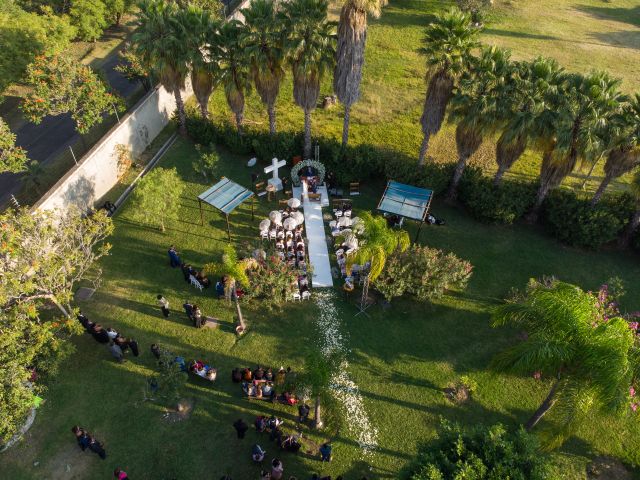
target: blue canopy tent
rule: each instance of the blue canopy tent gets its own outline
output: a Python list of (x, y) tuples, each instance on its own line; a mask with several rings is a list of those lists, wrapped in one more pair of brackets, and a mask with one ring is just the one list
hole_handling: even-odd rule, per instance
[[(246, 200), (254, 196), (253, 192), (238, 184), (222, 176), (220, 181), (198, 196), (201, 220), (201, 225), (204, 225), (202, 203), (204, 202), (210, 205), (224, 214), (226, 218), (229, 242), (231, 239), (229, 221), (229, 214), (242, 203)], [(252, 200), (252, 221), (254, 217), (254, 204)]]
[(432, 190), (421, 188), (392, 181), (388, 181), (383, 195), (378, 205), (377, 209), (383, 212), (394, 214), (402, 217), (420, 221), (420, 224), (414, 241), (417, 241), (422, 226), (428, 214), (429, 209), (433, 194)]

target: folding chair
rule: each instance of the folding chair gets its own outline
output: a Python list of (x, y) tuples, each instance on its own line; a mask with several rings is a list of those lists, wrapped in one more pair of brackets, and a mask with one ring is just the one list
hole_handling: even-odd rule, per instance
[(306, 290), (303, 292), (302, 293), (302, 300), (306, 300), (310, 299), (311, 294), (310, 291)]
[(195, 286), (197, 288), (201, 291), (203, 290), (203, 287), (201, 283), (192, 275), (189, 276), (189, 277), (191, 285)]
[(264, 181), (255, 184), (254, 188), (255, 192), (255, 194), (259, 197), (266, 195), (266, 186)]

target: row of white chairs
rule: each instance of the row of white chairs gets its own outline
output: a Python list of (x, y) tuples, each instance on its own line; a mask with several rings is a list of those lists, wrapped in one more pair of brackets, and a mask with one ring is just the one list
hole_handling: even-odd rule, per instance
[(293, 293), (292, 297), (294, 301), (309, 300), (311, 296), (310, 290), (306, 290), (302, 292), (302, 294), (298, 292)]

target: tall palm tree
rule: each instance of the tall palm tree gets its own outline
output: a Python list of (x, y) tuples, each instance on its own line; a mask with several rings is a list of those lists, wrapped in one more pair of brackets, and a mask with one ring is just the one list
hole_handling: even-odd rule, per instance
[(619, 246), (626, 249), (630, 244), (633, 237), (640, 225), (640, 169), (635, 172), (631, 185), (631, 192), (635, 199), (636, 203), (636, 209), (630, 221), (619, 240)]
[(244, 118), (245, 94), (249, 92), (251, 88), (249, 66), (244, 50), (243, 39), (244, 24), (234, 19), (223, 23), (215, 36), (209, 36), (207, 48), (210, 59), (215, 62), (221, 84), (223, 85), (227, 102), (235, 117), (238, 132), (242, 135), (242, 129)]
[(640, 94), (636, 94), (619, 115), (612, 142), (613, 148), (608, 152), (606, 161), (604, 166), (605, 176), (598, 188), (591, 201), (592, 205), (597, 204), (605, 190), (611, 181), (634, 169), (636, 166), (640, 165)]
[(333, 67), (335, 60), (335, 51), (333, 26), (327, 21), (327, 12), (328, 4), (327, 0), (293, 0), (284, 4), (283, 10), (285, 25), (285, 29), (288, 33), (285, 43), (285, 48), (289, 55), (289, 62), (291, 66), (293, 77), (293, 94), (296, 104), (302, 108), (304, 113), (304, 145), (303, 154), (305, 159), (311, 158), (311, 112), (316, 108), (320, 91), (320, 85), (325, 72)]
[(187, 40), (187, 48), (191, 70), (191, 84), (203, 118), (209, 117), (208, 106), (209, 99), (215, 87), (217, 79), (216, 73), (217, 65), (205, 56), (206, 52), (205, 47), (212, 35), (216, 35), (219, 28), (218, 24), (211, 16), (209, 11), (190, 4), (186, 7), (179, 10), (177, 17), (178, 24), (183, 31), (183, 35)]
[(565, 89), (558, 97), (555, 118), (551, 123), (552, 127), (541, 135), (547, 141), (540, 172), (539, 185), (533, 208), (527, 216), (527, 221), (536, 222), (541, 207), (549, 192), (560, 184), (565, 177), (573, 171), (579, 159), (588, 160), (595, 158), (605, 151), (607, 143), (601, 134), (607, 130), (608, 124), (620, 110), (624, 97), (619, 90), (620, 80), (610, 77), (607, 72), (597, 71), (585, 76), (574, 74), (568, 76)]
[(276, 115), (275, 104), (285, 72), (283, 67), (285, 59), (283, 42), (284, 38), (283, 31), (277, 20), (277, 4), (275, 0), (256, 0), (251, 3), (249, 8), (242, 10), (245, 20), (245, 29), (243, 30), (245, 51), (250, 67), (250, 73), (257, 91), (268, 112), (270, 132), (273, 136), (276, 131)]
[(478, 45), (477, 38), (480, 30), (473, 26), (470, 15), (464, 13), (457, 9), (453, 9), (448, 12), (437, 17), (434, 22), (427, 27), (424, 40), (424, 47), (420, 50), (427, 58), (427, 72), (426, 76), (427, 88), (423, 112), (420, 120), (424, 136), (420, 150), (419, 159), (419, 166), (424, 164), (431, 136), (439, 132), (445, 117), (446, 109), (453, 92), (457, 80), (468, 68), (472, 49)]
[(503, 125), (502, 130), (496, 145), (496, 161), (498, 168), (494, 178), (494, 185), (499, 185), (503, 176), (521, 156), (531, 142), (536, 140), (539, 126), (548, 123), (553, 112), (552, 108), (553, 104), (551, 100), (557, 96), (560, 87), (564, 80), (563, 70), (554, 59), (539, 57), (530, 62), (517, 62), (517, 72), (512, 78), (500, 100), (499, 110), (499, 116)]
[(348, 142), (351, 107), (359, 98), (367, 30), (367, 15), (379, 18), (383, 7), (387, 4), (387, 0), (345, 0), (341, 10), (338, 32), (338, 37), (336, 55), (336, 67), (334, 71), (333, 86), (335, 93), (344, 106), (344, 118), (343, 123), (342, 146), (346, 146)]
[(638, 348), (634, 341), (634, 333), (623, 318), (604, 318), (595, 295), (583, 291), (576, 286), (560, 282), (537, 284), (530, 289), (523, 300), (498, 306), (493, 315), (493, 326), (514, 325), (527, 331), (527, 339), (509, 348), (497, 356), (493, 361), (494, 366), (504, 370), (527, 374), (537, 371), (554, 379), (548, 394), (540, 406), (526, 423), (527, 430), (533, 429), (547, 413), (551, 412), (560, 428), (554, 432), (549, 446), (555, 446), (565, 438), (578, 421), (586, 418), (590, 411), (620, 412), (629, 407), (628, 402), (629, 388), (637, 380), (638, 366), (637, 362)]
[(498, 114), (500, 99), (505, 93), (506, 87), (514, 73), (514, 67), (510, 60), (510, 51), (493, 46), (483, 49), (479, 58), (473, 62), (472, 69), (461, 77), (457, 90), (452, 100), (451, 120), (458, 121), (456, 132), (456, 142), (458, 154), (458, 160), (446, 197), (448, 201), (455, 200), (457, 188), (468, 160), (479, 148), (486, 134), (494, 132), (498, 124)]
[(184, 102), (180, 90), (184, 88), (189, 69), (189, 54), (187, 46), (188, 42), (184, 31), (177, 20), (178, 9), (174, 3), (169, 3), (163, 0), (142, 0), (139, 5), (138, 28), (132, 38), (134, 51), (142, 60), (148, 69), (154, 71), (157, 77), (166, 90), (174, 94), (178, 112), (179, 132), (186, 134)]

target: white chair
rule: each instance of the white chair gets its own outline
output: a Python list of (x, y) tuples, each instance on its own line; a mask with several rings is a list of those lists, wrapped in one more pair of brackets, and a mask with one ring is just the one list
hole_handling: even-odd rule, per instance
[(336, 251), (336, 256), (339, 256), (337, 257), (344, 255), (345, 252), (344, 249), (341, 248)]
[(280, 239), (284, 239), (285, 235), (283, 231), (278, 231), (276, 235), (277, 238)]
[(203, 285), (192, 275), (189, 276), (189, 277), (191, 285), (195, 286), (197, 288), (201, 291), (203, 290)]
[(344, 212), (344, 216), (348, 218), (351, 218), (352, 211), (350, 210), (348, 210)]
[(299, 301), (301, 300), (301, 296), (299, 292), (294, 292), (292, 296), (294, 301)]
[(329, 222), (329, 227), (332, 229), (337, 226), (337, 221), (333, 220)]
[(336, 210), (335, 213), (336, 218), (338, 218), (342, 217), (343, 213), (341, 210)]
[(269, 233), (269, 239), (271, 240), (275, 240), (276, 238), (276, 230), (270, 230)]
[(306, 300), (310, 299), (311, 294), (310, 291), (306, 290), (303, 292), (302, 293), (302, 297), (301, 295), (302, 300)]
[(261, 231), (260, 233), (260, 237), (264, 240), (269, 238), (269, 232), (267, 231)]

